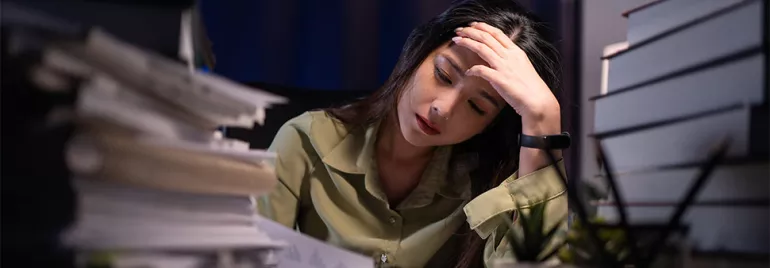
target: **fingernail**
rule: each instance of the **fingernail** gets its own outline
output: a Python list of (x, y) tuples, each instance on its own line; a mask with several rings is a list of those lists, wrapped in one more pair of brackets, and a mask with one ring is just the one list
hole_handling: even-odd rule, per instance
[(477, 22), (471, 22), (470, 25), (472, 26), (474, 26), (479, 23)]
[(457, 42), (458, 42), (463, 38), (458, 36), (457, 37), (453, 37), (452, 40), (452, 41)]
[(455, 32), (459, 32), (463, 30), (465, 28), (461, 27), (459, 27), (455, 29)]

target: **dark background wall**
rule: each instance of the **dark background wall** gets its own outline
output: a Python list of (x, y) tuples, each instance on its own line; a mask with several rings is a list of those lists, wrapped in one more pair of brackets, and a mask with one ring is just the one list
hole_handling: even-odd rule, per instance
[[(241, 82), (263, 82), (294, 87), (333, 90), (345, 89), (368, 90), (376, 88), (387, 78), (399, 55), (404, 41), (413, 28), (435, 16), (447, 8), (451, 0), (278, 0), (201, 0), (201, 9), (217, 60), (216, 72)], [(542, 0), (538, 1), (520, 1), (536, 10), (545, 19), (554, 23), (554, 29), (558, 30), (560, 0)]]
[(343, 89), (370, 90), (375, 88), (387, 77), (399, 54), (402, 44), (411, 30), (418, 24), (439, 13), (449, 5), (450, 0), (365, 0), (329, 0), (325, 1), (297, 0), (272, 1), (266, 0), (231, 0), (227, 1), (201, 0), (202, 12), (217, 59), (216, 72), (242, 82), (263, 82), (305, 88), (336, 90)]

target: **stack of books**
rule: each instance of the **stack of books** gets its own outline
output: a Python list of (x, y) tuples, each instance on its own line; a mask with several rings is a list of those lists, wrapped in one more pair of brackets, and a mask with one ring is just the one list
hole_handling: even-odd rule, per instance
[(67, 165), (73, 174), (72, 184), (76, 194), (77, 206), (74, 225), (62, 235), (63, 243), (77, 250), (83, 262), (108, 262), (110, 266), (134, 266), (166, 267), (172, 263), (176, 267), (198, 267), (207, 263), (259, 263), (258, 267), (277, 264), (275, 251), (284, 246), (257, 228), (253, 197), (271, 191), (278, 181), (268, 162), (276, 156), (265, 151), (249, 149), (249, 143), (223, 138), (217, 127), (225, 125), (248, 127), (264, 120), (266, 107), (287, 101), (281, 97), (244, 87), (213, 75), (191, 71), (184, 65), (139, 49), (121, 41), (97, 29), (88, 32), (83, 41), (52, 43), (42, 54), (40, 72), (57, 75), (39, 76), (40, 84), (48, 84), (52, 90), (66, 80), (77, 79), (79, 86), (73, 115), (77, 128), (64, 153)]
[(250, 127), (264, 121), (265, 110), (272, 105), (287, 102), (284, 98), (242, 86), (217, 76), (193, 71), (183, 64), (169, 60), (125, 43), (98, 29), (92, 29), (80, 40), (50, 42), (42, 51), (39, 64), (32, 73), (32, 80), (45, 90), (54, 91), (77, 87), (77, 97), (68, 117), (76, 122), (76, 131), (67, 144), (64, 153), (66, 163), (73, 176), (71, 182), (76, 198), (75, 221), (62, 235), (63, 244), (76, 250), (82, 263), (124, 267), (198, 267), (212, 264), (266, 266), (277, 264), (276, 251), (285, 245), (274, 241), (258, 227), (253, 197), (271, 191), (278, 181), (269, 163), (276, 156), (265, 151), (249, 149), (249, 143), (224, 138), (218, 130), (220, 126)]
[[(644, 4), (627, 12), (628, 22), (627, 42), (604, 58), (608, 61), (606, 92), (591, 99), (595, 105), (594, 137), (600, 140), (627, 205), (631, 223), (647, 222), (664, 223), (672, 216), (675, 206), (682, 200), (711, 151), (725, 139), (729, 142), (725, 160), (719, 163), (692, 205), (684, 216), (684, 223), (689, 226), (689, 238), (697, 251), (746, 253), (766, 256), (770, 250), (770, 169), (768, 158), (770, 137), (768, 130), (767, 28), (766, 0), (660, 0)], [(599, 215), (611, 219), (618, 219), (616, 208), (606, 203), (599, 206)]]

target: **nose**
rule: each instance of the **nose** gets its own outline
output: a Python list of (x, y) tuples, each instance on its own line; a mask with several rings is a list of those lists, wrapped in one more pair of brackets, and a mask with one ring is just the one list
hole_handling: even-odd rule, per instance
[(437, 98), (433, 101), (430, 112), (445, 120), (448, 120), (456, 109), (461, 98), (460, 90), (452, 90), (442, 94)]

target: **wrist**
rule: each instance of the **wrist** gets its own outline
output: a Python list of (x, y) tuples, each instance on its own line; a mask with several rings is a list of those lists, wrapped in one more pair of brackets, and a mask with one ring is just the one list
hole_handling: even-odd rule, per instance
[(528, 113), (526, 116), (522, 116), (522, 134), (529, 135), (552, 135), (561, 133), (560, 109), (558, 103), (546, 106)]

